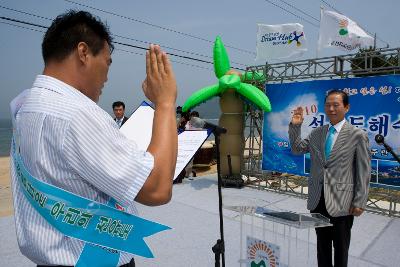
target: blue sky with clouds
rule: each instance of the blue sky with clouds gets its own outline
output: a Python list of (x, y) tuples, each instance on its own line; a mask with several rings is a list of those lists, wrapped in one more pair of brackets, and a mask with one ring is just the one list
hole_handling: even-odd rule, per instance
[[(12, 18), (46, 26), (50, 25), (51, 19), (69, 9), (80, 9), (87, 10), (98, 16), (109, 25), (112, 33), (122, 37), (115, 37), (116, 41), (138, 46), (148, 46), (147, 42), (157, 43), (164, 47), (170, 47), (167, 52), (200, 59), (212, 62), (212, 43), (216, 36), (220, 35), (227, 48), (233, 66), (241, 67), (264, 64), (266, 62), (255, 62), (255, 55), (257, 23), (274, 24), (296, 22), (303, 24), (308, 43), (309, 51), (299, 59), (313, 58), (316, 54), (320, 6), (328, 4), (354, 20), (371, 33), (377, 33), (379, 39), (389, 43), (391, 47), (400, 47), (400, 30), (398, 26), (398, 10), (400, 10), (400, 1), (392, 0), (348, 0), (344, 1), (328, 0), (287, 0), (213, 1), (209, 0), (197, 1), (171, 0), (137, 1), (73, 0), (77, 3), (63, 0), (33, 0), (27, 1), (1, 0), (0, 5), (0, 16)], [(9, 25), (0, 20), (0, 49), (1, 53), (0, 72), (0, 119), (9, 117), (8, 104), (14, 96), (24, 89), (30, 87), (36, 75), (42, 72), (41, 44), (43, 33)], [(145, 99), (140, 86), (145, 76), (145, 68), (144, 51), (126, 46), (116, 45), (116, 50), (113, 54), (113, 60), (108, 79), (99, 103), (107, 112), (111, 112), (111, 103), (116, 100), (123, 100), (131, 110)], [(179, 90), (177, 103), (182, 105), (186, 98), (196, 90), (216, 82), (211, 64), (193, 61), (171, 56)], [(324, 49), (319, 56), (329, 56), (344, 53), (336, 49)], [(382, 47), (387, 44), (378, 40), (378, 46)], [(33, 29), (44, 31), (32, 26), (24, 26)], [(276, 4), (287, 10), (279, 9)], [(25, 14), (20, 12), (30, 13), (36, 16)], [(22, 25), (14, 22), (6, 22), (18, 25)]]

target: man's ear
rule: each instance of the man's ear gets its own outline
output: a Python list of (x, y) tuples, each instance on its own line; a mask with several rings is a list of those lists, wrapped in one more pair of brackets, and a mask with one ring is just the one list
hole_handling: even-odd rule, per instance
[(84, 64), (88, 61), (89, 53), (90, 55), (90, 50), (88, 46), (85, 42), (79, 42), (77, 46), (78, 57), (80, 61), (83, 65)]
[(345, 107), (346, 109), (346, 114), (350, 109), (350, 104), (349, 104)]

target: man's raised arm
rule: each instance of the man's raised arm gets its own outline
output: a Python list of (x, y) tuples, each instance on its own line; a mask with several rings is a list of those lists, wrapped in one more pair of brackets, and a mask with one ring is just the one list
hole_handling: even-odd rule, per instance
[(150, 206), (168, 203), (172, 195), (172, 183), (176, 164), (177, 152), (177, 133), (175, 113), (175, 106), (177, 91), (175, 79), (171, 64), (165, 52), (162, 51), (158, 45), (150, 45), (150, 49), (146, 54), (146, 78), (143, 83), (142, 87), (145, 95), (155, 106), (155, 110), (153, 122), (152, 137), (149, 145), (147, 151), (154, 156), (154, 167), (152, 171), (135, 199), (138, 202)]

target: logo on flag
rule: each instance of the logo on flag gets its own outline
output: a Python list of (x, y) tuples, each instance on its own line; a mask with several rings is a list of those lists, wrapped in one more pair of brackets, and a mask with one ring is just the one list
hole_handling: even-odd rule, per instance
[(256, 60), (260, 59), (264, 60), (284, 58), (300, 56), (306, 51), (307, 51), (305, 35), (303, 29), (303, 25), (296, 23), (290, 23), (292, 24), (268, 25), (262, 24), (258, 24), (257, 43), (257, 56)]
[(339, 25), (340, 29), (339, 31), (339, 35), (344, 36), (348, 34), (347, 25), (348, 27), (348, 21), (347, 19), (343, 19), (339, 21)]
[(331, 11), (321, 10), (321, 18), (319, 36), (318, 45), (318, 49), (326, 47), (336, 47), (342, 50), (349, 51), (353, 50), (357, 48), (367, 48), (374, 45), (374, 39), (369, 35), (355, 22), (349, 18), (341, 14)]
[(290, 44), (294, 41), (296, 41), (296, 44), (298, 47), (301, 46), (301, 42), (299, 41), (300, 37), (303, 37), (304, 36), (304, 32), (301, 32), (301, 34), (297, 35), (295, 30), (293, 33), (293, 39), (289, 40), (288, 43), (289, 44)]

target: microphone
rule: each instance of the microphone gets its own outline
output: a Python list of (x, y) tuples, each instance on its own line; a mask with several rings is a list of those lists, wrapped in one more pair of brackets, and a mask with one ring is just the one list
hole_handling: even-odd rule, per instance
[(377, 144), (382, 145), (383, 145), (388, 152), (400, 163), (400, 159), (388, 144), (386, 144), (384, 140), (384, 136), (380, 134), (378, 134), (375, 136), (375, 140)]
[(377, 134), (375, 137), (375, 139), (376, 143), (380, 145), (384, 144), (384, 136), (380, 134)]
[(225, 133), (228, 131), (224, 128), (219, 126), (208, 122), (204, 120), (197, 117), (192, 117), (190, 120), (190, 122), (194, 127), (199, 128), (208, 129), (217, 134)]

